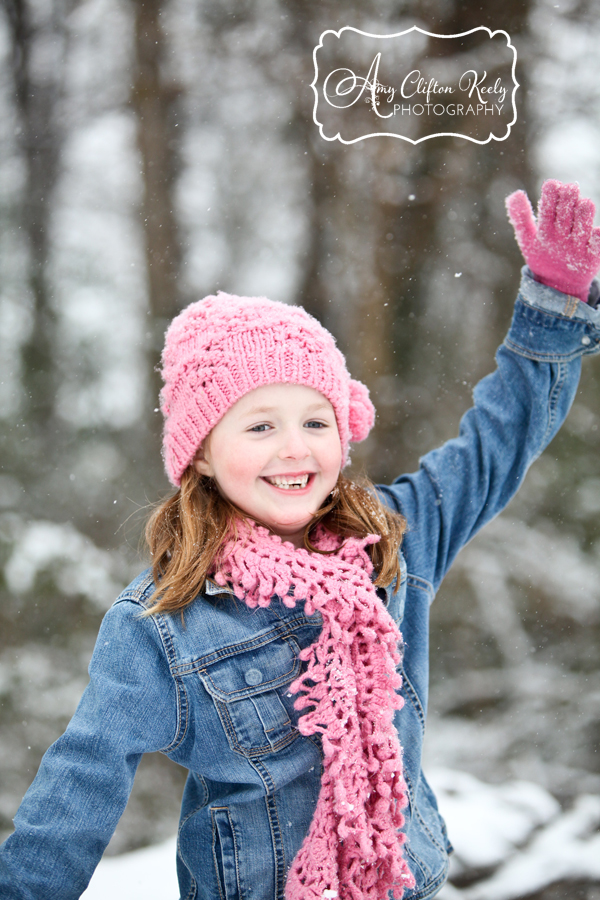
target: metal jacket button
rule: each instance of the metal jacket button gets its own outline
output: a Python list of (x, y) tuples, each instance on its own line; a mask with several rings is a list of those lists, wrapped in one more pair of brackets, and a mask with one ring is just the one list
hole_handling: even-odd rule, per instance
[(589, 345), (591, 341), (590, 337), (586, 335), (587, 336), (582, 337), (581, 342), (584, 345)]

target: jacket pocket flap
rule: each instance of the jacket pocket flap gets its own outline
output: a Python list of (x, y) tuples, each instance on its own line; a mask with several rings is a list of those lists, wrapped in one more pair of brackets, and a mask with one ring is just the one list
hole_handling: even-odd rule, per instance
[(258, 695), (285, 686), (300, 674), (299, 646), (293, 638), (279, 638), (264, 645), (229, 656), (225, 659), (216, 662), (198, 673), (206, 689), (214, 698), (227, 703)]

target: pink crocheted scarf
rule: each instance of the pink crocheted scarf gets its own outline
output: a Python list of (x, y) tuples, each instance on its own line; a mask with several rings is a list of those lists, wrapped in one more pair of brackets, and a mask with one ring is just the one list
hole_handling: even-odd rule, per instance
[(308, 667), (289, 687), (299, 695), (294, 707), (308, 711), (300, 717), (298, 727), (303, 736), (321, 732), (324, 755), (321, 789), (311, 825), (288, 875), (285, 892), (286, 900), (320, 900), (337, 897), (341, 900), (386, 900), (391, 889), (394, 898), (401, 898), (404, 890), (414, 887), (414, 879), (403, 856), (402, 810), (407, 804), (406, 784), (402, 772), (402, 752), (393, 722), (394, 710), (402, 708), (399, 673), (401, 634), (378, 596), (371, 578), (373, 566), (366, 548), (380, 539), (377, 535), (343, 540), (319, 527), (315, 546), (331, 553), (326, 555), (297, 548), (260, 526), (242, 528), (242, 537), (227, 544), (213, 572), (216, 583), (233, 585), (236, 595), (251, 607), (268, 606), (276, 594), (288, 608), (303, 600), (307, 616), (319, 611), (324, 621), (319, 640), (299, 654)]

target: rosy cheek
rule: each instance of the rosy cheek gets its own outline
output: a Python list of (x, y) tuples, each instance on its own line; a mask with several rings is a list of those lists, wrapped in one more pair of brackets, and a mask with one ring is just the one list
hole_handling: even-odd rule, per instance
[(234, 457), (223, 460), (221, 472), (217, 474), (217, 479), (221, 474), (221, 481), (226, 489), (238, 491), (243, 490), (253, 481), (256, 476), (256, 468), (246, 454), (239, 454)]
[(341, 469), (342, 463), (342, 459), (341, 444), (338, 440), (336, 445), (332, 446), (331, 451), (328, 458), (329, 467), (332, 469), (337, 469), (338, 473)]

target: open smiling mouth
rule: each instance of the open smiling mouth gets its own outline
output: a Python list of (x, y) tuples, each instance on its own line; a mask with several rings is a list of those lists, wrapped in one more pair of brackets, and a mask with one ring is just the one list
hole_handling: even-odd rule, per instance
[(307, 486), (309, 481), (314, 477), (313, 473), (307, 473), (297, 476), (278, 476), (266, 477), (263, 479), (270, 484), (278, 488), (290, 491), (301, 490)]

